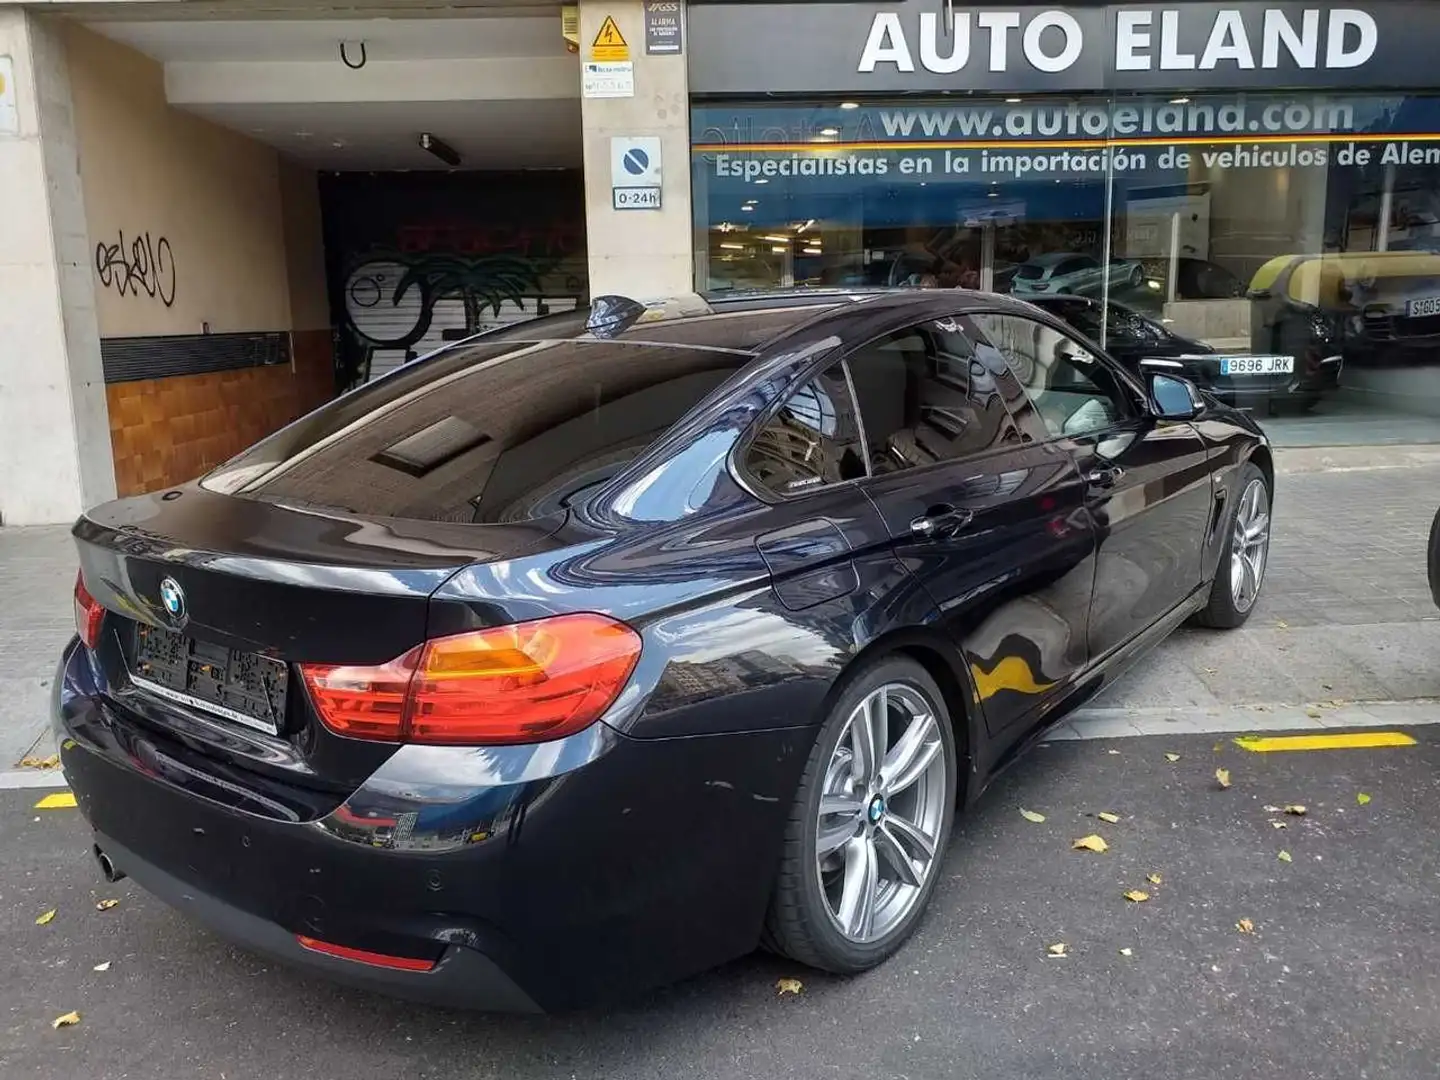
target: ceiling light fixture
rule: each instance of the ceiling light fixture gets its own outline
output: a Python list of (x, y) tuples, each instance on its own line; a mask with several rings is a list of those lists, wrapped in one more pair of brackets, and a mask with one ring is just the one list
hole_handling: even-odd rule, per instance
[(858, 109), (861, 106), (856, 102), (842, 102), (839, 107), (840, 109), (849, 111), (850, 110)]
[(419, 137), (419, 144), (421, 148), (452, 167), (458, 167), (462, 160), (461, 155), (452, 147), (429, 132), (424, 132)]
[(1180, 105), (1189, 104), (1191, 99), (1188, 97), (1179, 97), (1170, 99), (1170, 104), (1175, 105)]
[(738, 243), (722, 243), (718, 246), (722, 249), (731, 250), (745, 250), (745, 245)]
[(832, 127), (821, 128), (820, 135), (826, 137), (834, 137), (839, 135), (839, 129)]

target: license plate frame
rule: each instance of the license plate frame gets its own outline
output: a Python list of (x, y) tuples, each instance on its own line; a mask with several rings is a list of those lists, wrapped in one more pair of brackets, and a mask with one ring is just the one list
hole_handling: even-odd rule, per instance
[(142, 691), (219, 717), (239, 725), (278, 738), (284, 729), (289, 687), (289, 665), (270, 657), (200, 641), (169, 629), (137, 623), (131, 651), (131, 681)]
[(1405, 305), (1405, 314), (1407, 318), (1423, 318), (1440, 315), (1440, 294), (1408, 299)]
[(1220, 358), (1220, 374), (1225, 377), (1288, 375), (1294, 372), (1294, 357), (1283, 355), (1246, 355), (1244, 356), (1229, 356)]

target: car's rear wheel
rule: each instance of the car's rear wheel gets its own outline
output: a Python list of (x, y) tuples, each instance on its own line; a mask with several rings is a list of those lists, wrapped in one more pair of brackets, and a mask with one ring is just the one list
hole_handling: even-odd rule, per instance
[(1195, 619), (1203, 626), (1225, 629), (1239, 627), (1248, 620), (1258, 600), (1267, 566), (1271, 527), (1271, 491), (1263, 473), (1252, 463), (1247, 463), (1242, 470), (1237, 487), (1239, 493), (1207, 606)]
[(856, 973), (876, 966), (896, 951), (912, 933), (935, 887), (955, 812), (957, 757), (953, 727), (942, 693), (922, 666), (902, 657), (890, 657), (867, 666), (851, 675), (823, 724), (808, 761), (787, 826), (782, 861), (766, 926), (766, 945), (798, 961), (829, 972)]

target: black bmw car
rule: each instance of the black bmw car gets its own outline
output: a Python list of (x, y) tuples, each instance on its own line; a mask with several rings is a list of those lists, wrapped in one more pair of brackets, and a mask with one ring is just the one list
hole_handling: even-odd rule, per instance
[(766, 945), (810, 966), (850, 974), (880, 964), (909, 938), (940, 876), (954, 818), (1021, 749), (1185, 620), (1236, 627), (1252, 612), (1265, 574), (1273, 477), (1270, 446), (1253, 422), (1168, 373), (1142, 380), (1033, 307), (995, 295), (948, 292), (697, 297), (648, 306), (619, 298), (454, 345), (334, 401), (187, 486), (99, 506), (77, 522), (76, 638), (65, 651), (52, 703), (65, 774), (92, 829), (101, 871), (123, 876), (242, 944), (345, 981), (429, 1001), (504, 1010), (563, 1009), (674, 980)]
[(1138, 375), (1142, 369), (1178, 373), (1225, 402), (1241, 407), (1277, 412), (1287, 406), (1306, 411), (1338, 386), (1340, 364), (1338, 356), (1329, 356), (1335, 349), (1326, 349), (1324, 362), (1317, 361), (1309, 348), (1301, 348), (1297, 355), (1223, 354), (1207, 343), (1177, 334), (1159, 322), (1122, 304), (1068, 296), (1030, 296), (1025, 299), (1064, 320), (1091, 340), (1101, 341), (1102, 327), (1107, 351)]

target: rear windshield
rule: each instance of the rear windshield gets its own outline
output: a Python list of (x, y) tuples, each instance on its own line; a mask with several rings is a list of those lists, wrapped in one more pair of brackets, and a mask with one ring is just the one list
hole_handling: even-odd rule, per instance
[(1043, 277), (1044, 273), (1044, 268), (1036, 265), (1027, 263), (1020, 266), (1016, 272), (1016, 277), (1023, 279), (1037, 279)]
[(464, 522), (516, 521), (551, 513), (610, 479), (699, 401), (752, 358), (749, 354), (705, 348), (598, 341), (506, 342), (479, 343), (414, 364), (335, 401), (258, 444), (203, 478), (207, 489), (240, 496), (384, 517)]

